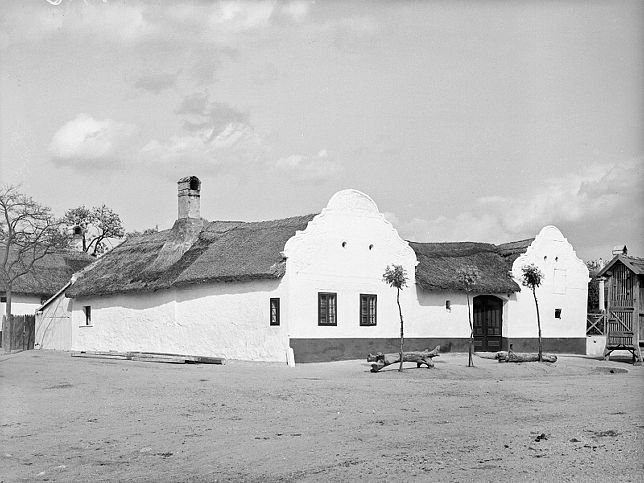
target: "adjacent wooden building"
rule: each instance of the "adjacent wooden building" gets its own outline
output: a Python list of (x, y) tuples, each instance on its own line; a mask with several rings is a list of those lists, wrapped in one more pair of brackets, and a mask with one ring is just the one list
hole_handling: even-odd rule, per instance
[(615, 256), (597, 275), (605, 278), (605, 284), (607, 288), (606, 313), (606, 346), (603, 357), (608, 358), (614, 350), (625, 350), (632, 353), (634, 361), (641, 363), (642, 358), (640, 345), (644, 342), (644, 259), (622, 254)]

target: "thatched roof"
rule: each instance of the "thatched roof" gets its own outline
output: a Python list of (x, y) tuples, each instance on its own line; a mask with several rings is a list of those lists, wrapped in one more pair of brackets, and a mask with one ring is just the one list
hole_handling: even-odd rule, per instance
[[(14, 281), (12, 285), (12, 290), (13, 294), (32, 295), (50, 297), (58, 291), (69, 281), (72, 275), (96, 260), (87, 253), (70, 250), (52, 252), (36, 262), (31, 272), (21, 276)], [(5, 292), (6, 288), (0, 279), (0, 292)]]
[(520, 288), (510, 275), (513, 262), (520, 254), (524, 252), (533, 240), (532, 239), (498, 245), (483, 243), (466, 242), (444, 243), (426, 243), (408, 242), (417, 255), (418, 263), (416, 270), (416, 284), (426, 290), (440, 290), (463, 291), (466, 287), (458, 275), (459, 271), (468, 267), (472, 267), (478, 270), (480, 277), (478, 281), (471, 289), (473, 293), (508, 293), (520, 291)]
[[(130, 238), (99, 259), (93, 267), (84, 272), (66, 293), (69, 297), (92, 296), (142, 291), (151, 291), (206, 282), (246, 281), (256, 279), (278, 279), (284, 275), (285, 261), (281, 253), (287, 241), (299, 230), (304, 230), (315, 214), (272, 221), (253, 222), (216, 221), (208, 223), (201, 220), (178, 221), (172, 229)], [(198, 236), (194, 237), (195, 223), (202, 223)], [(182, 244), (180, 239), (182, 235), (190, 243)]]

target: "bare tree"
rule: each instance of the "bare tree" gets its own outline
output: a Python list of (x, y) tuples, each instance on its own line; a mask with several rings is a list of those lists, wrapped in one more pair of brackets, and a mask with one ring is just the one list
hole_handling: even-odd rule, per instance
[(392, 287), (397, 288), (397, 298), (396, 298), (399, 311), (400, 321), (400, 362), (399, 371), (402, 372), (403, 368), (404, 325), (402, 312), (400, 302), (400, 292), (407, 284), (407, 275), (405, 269), (400, 265), (395, 265), (387, 266), (383, 276), (383, 281)]
[(126, 235), (119, 215), (110, 208), (105, 205), (98, 207), (94, 207), (90, 209), (83, 205), (77, 208), (67, 210), (64, 216), (65, 224), (74, 230), (75, 235), (82, 236), (82, 250), (94, 256), (100, 255), (109, 249), (108, 241), (111, 239), (121, 239)]
[(56, 219), (49, 208), (42, 205), (26, 195), (20, 192), (16, 186), (5, 186), (0, 188), (0, 281), (4, 284), (6, 295), (6, 315), (11, 316), (12, 288), (15, 281), (33, 270), (37, 262), (53, 251), (68, 245), (68, 238), (62, 229), (61, 221)]
[(523, 285), (531, 289), (534, 299), (536, 310), (538, 329), (538, 361), (541, 362), (543, 357), (542, 350), (542, 341), (539, 308), (536, 293), (536, 288), (540, 286), (543, 280), (544, 276), (540, 269), (535, 264), (531, 264), (522, 267), (522, 285)]
[(481, 276), (480, 272), (476, 267), (468, 265), (457, 270), (457, 278), (463, 283), (465, 290), (467, 299), (468, 311), (468, 316), (470, 328), (470, 337), (468, 351), (468, 367), (473, 367), (473, 327), (470, 302), (470, 293), (475, 284), (480, 280)]

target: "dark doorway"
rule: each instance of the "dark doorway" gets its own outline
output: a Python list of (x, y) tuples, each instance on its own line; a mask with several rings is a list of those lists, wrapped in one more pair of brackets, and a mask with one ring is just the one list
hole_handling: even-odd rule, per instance
[(501, 350), (502, 335), (502, 324), (503, 302), (500, 298), (493, 296), (483, 295), (474, 297), (473, 302), (473, 315), (474, 345), (475, 351), (488, 352), (495, 352)]

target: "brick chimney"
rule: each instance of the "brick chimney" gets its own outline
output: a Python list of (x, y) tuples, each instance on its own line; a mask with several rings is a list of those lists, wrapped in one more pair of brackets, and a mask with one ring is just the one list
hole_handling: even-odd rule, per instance
[(178, 182), (178, 219), (200, 219), (200, 195), (201, 181), (195, 176), (189, 176), (180, 179)]

